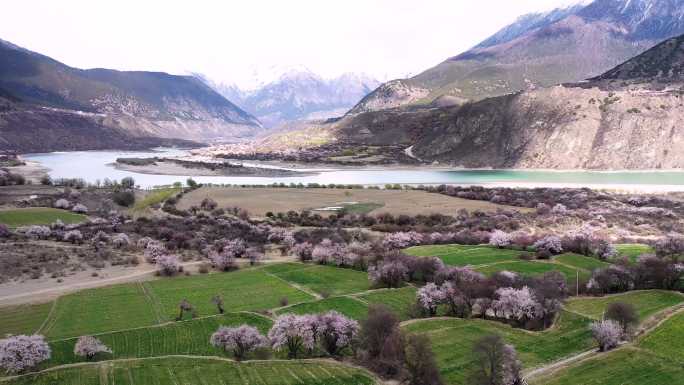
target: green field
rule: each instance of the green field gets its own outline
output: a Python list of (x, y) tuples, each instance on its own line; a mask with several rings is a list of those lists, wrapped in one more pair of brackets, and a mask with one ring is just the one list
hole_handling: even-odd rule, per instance
[(572, 298), (568, 300), (565, 306), (567, 310), (581, 314), (589, 318), (600, 319), (605, 310), (610, 303), (621, 302), (633, 304), (638, 313), (640, 320), (644, 320), (650, 316), (667, 308), (678, 304), (684, 301), (684, 296), (676, 292), (656, 290), (649, 290), (647, 291), (636, 291), (603, 297), (592, 297)]
[(416, 296), (417, 288), (410, 286), (409, 286), (398, 289), (386, 289), (376, 290), (359, 296), (360, 299), (370, 304), (383, 304), (387, 306), (397, 314), (401, 320), (408, 320), (410, 317), (408, 311), (410, 306), (416, 303)]
[(289, 263), (291, 264), (267, 266), (262, 269), (281, 279), (307, 288), (317, 293), (332, 296), (361, 292), (370, 289), (370, 283), (366, 272), (349, 269), (344, 269), (331, 266)]
[(52, 302), (40, 304), (30, 305), (23, 305), (4, 307), (0, 310), (0, 337), (10, 334), (32, 334), (39, 330), (43, 323), (46, 319), (52, 307)]
[(404, 326), (405, 331), (427, 334), (431, 341), (441, 372), (448, 384), (462, 384), (469, 370), (473, 368), (472, 346), (477, 339), (490, 334), (499, 334), (508, 342), (515, 346), (526, 369), (545, 363), (551, 362), (573, 354), (588, 350), (594, 346), (588, 327), (590, 320), (582, 316), (567, 312), (563, 312), (554, 328), (541, 332), (532, 332), (513, 328), (503, 323), (478, 319), (429, 319), (411, 322)]
[(620, 255), (628, 257), (632, 262), (636, 261), (637, 257), (643, 254), (651, 254), (656, 252), (651, 246), (643, 244), (617, 244), (616, 247)]
[(590, 272), (583, 270), (570, 267), (550, 261), (546, 262), (538, 261), (527, 261), (520, 260), (516, 261), (499, 263), (476, 268), (475, 270), (487, 275), (490, 275), (496, 272), (503, 271), (509, 271), (518, 273), (527, 276), (532, 276), (541, 275), (547, 272), (553, 271), (557, 271), (563, 274), (567, 280), (572, 280), (574, 281), (578, 272), (580, 278), (587, 278), (590, 276)]
[(460, 266), (473, 265), (473, 266), (493, 263), (507, 261), (516, 261), (521, 253), (520, 251), (505, 249), (500, 249), (484, 245), (430, 245), (428, 246), (417, 246), (409, 248), (405, 250), (407, 254), (424, 257), (438, 257), (443, 260), (445, 264), (449, 265)]
[(15, 228), (23, 226), (34, 225), (49, 225), (60, 219), (64, 224), (70, 224), (82, 222), (86, 219), (85, 215), (75, 213), (59, 209), (39, 207), (37, 208), (27, 208), (7, 210), (0, 210), (0, 223), (4, 224), (11, 228)]
[(125, 284), (81, 291), (58, 298), (56, 308), (51, 317), (41, 332), (50, 338), (60, 338), (77, 337), (82, 335), (154, 325), (159, 322), (151, 305), (143, 293), (142, 284)]
[(111, 384), (124, 385), (147, 384), (206, 385), (210, 384), (233, 385), (247, 385), (251, 384), (270, 385), (324, 385), (375, 384), (374, 380), (367, 372), (327, 361), (271, 361), (239, 363), (209, 358), (170, 357), (128, 361), (117, 361), (66, 368), (47, 372), (41, 374), (25, 376), (5, 383), (12, 385), (48, 385), (59, 384), (82, 385), (107, 385)]
[(134, 212), (138, 212), (143, 210), (151, 206), (156, 204), (160, 204), (181, 191), (181, 188), (164, 188), (160, 189), (153, 190), (147, 193), (144, 198), (136, 202), (131, 210)]
[(164, 320), (174, 319), (178, 312), (178, 304), (183, 299), (190, 301), (196, 308), (200, 316), (216, 314), (216, 308), (210, 301), (214, 295), (220, 294), (224, 297), (226, 311), (230, 312), (250, 310), (254, 311), (275, 308), (279, 306), (281, 298), (287, 298), (291, 304), (313, 300), (312, 296), (259, 269), (247, 269), (229, 273), (215, 274), (149, 281), (149, 285), (152, 302), (159, 307)]
[(639, 342), (639, 346), (645, 348), (649, 349), (655, 353), (666, 358), (679, 360), (684, 366), (684, 313), (680, 312), (667, 320), (655, 330), (648, 334)]
[(42, 332), (51, 339), (75, 337), (85, 334), (101, 333), (153, 325), (173, 320), (178, 314), (178, 304), (185, 298), (196, 308), (198, 316), (216, 315), (218, 311), (210, 299), (218, 293), (224, 297), (224, 306), (227, 312), (267, 310), (278, 307), (282, 298), (288, 298), (290, 304), (314, 300), (312, 296), (258, 269), (246, 269), (233, 272), (162, 279), (140, 283), (125, 284), (81, 291), (60, 297), (54, 312)]
[(300, 314), (314, 314), (323, 313), (334, 310), (356, 320), (366, 319), (368, 311), (368, 305), (356, 299), (343, 296), (341, 297), (333, 297), (316, 301), (299, 304), (281, 309), (277, 310), (278, 315), (289, 313)]
[(603, 268), (608, 267), (610, 263), (602, 261), (596, 258), (581, 255), (572, 253), (566, 253), (557, 256), (552, 259), (556, 262), (576, 268), (591, 271), (595, 269)]
[[(257, 327), (265, 336), (273, 322), (267, 317), (251, 313), (228, 313), (222, 316), (214, 316), (198, 319), (171, 323), (163, 325), (103, 334), (96, 336), (112, 350), (112, 354), (102, 355), (103, 359), (136, 358), (175, 355), (222, 356), (231, 357), (227, 353), (210, 345), (209, 340), (211, 335), (221, 326), (236, 326), (247, 324)], [(51, 366), (86, 361), (82, 358), (74, 355), (73, 350), (76, 339), (51, 341), (52, 357), (45, 365)]]
[(682, 363), (662, 358), (647, 350), (626, 347), (615, 351), (603, 354), (556, 372), (550, 377), (536, 379), (530, 383), (537, 385), (680, 385), (684, 384), (684, 367)]
[[(668, 319), (655, 329), (637, 341), (637, 347), (629, 346), (610, 352), (601, 354), (554, 373), (549, 377), (536, 379), (531, 384), (570, 385), (587, 385), (591, 384), (612, 385), (637, 385), (684, 384), (684, 318), (684, 313), (680, 312)], [(630, 293), (609, 298), (631, 297), (629, 301), (643, 307), (647, 311), (639, 313), (642, 319), (666, 307), (671, 306), (682, 301), (682, 297), (673, 292), (650, 291)], [(598, 306), (585, 308), (588, 314), (592, 310), (596, 315)], [(600, 299), (594, 302), (598, 305), (607, 302)]]

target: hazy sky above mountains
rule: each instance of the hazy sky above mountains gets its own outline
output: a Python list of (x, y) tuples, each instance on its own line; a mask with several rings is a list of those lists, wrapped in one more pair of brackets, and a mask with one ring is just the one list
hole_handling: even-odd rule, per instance
[(0, 38), (52, 57), (69, 65), (82, 68), (102, 67), (118, 69), (163, 71), (180, 74), (190, 71), (206, 73), (210, 78), (247, 87), (254, 81), (255, 70), (262, 77), (272, 76), (273, 67), (302, 65), (326, 77), (333, 77), (345, 72), (363, 72), (382, 80), (415, 74), (467, 49), (525, 13), (548, 10), (571, 2), (564, 0), (349, 0), (340, 1), (319, 0), (165, 1), (22, 0), (5, 2), (0, 19)]

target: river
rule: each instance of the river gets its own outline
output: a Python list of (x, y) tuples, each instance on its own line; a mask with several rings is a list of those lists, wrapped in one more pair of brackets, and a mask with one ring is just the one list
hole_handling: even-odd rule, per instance
[[(383, 185), (388, 184), (436, 184), (501, 185), (515, 187), (533, 187), (537, 186), (554, 187), (585, 187), (623, 190), (628, 191), (684, 191), (684, 171), (559, 171), (537, 170), (484, 170), (404, 169), (391, 168), (387, 169), (363, 170), (348, 169), (323, 171), (315, 175), (284, 177), (251, 177), (197, 176), (192, 178), (201, 183), (226, 184), (246, 184), (299, 183)], [(154, 175), (137, 173), (115, 169), (111, 164), (119, 157), (177, 156), (186, 153), (182, 150), (172, 149), (159, 149), (152, 152), (108, 151), (85, 151), (32, 154), (24, 155), (25, 159), (38, 162), (49, 169), (49, 173), (52, 178), (80, 178), (92, 183), (106, 178), (118, 180), (131, 175), (140, 187), (150, 187), (171, 184), (178, 181), (184, 182), (188, 175)]]

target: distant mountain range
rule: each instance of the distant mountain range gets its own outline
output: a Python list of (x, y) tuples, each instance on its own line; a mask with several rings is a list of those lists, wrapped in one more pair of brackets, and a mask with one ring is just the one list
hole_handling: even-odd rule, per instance
[(562, 9), (523, 16), (473, 48), (411, 78), (391, 81), (384, 84), (366, 97), (351, 110), (352, 114), (413, 104), (442, 106), (460, 104), (468, 100), (479, 100), (522, 90), (581, 80), (598, 75), (651, 47), (662, 40), (684, 33), (684, 0), (596, 0)]
[[(190, 76), (176, 76), (158, 72), (122, 71), (103, 69), (84, 70), (70, 67), (51, 58), (0, 40), (0, 106), (0, 148), (35, 151), (66, 149), (117, 148), (127, 148), (165, 142), (170, 138), (205, 142), (212, 141), (230, 141), (255, 135), (263, 129), (256, 118), (230, 102), (202, 82)], [(44, 135), (36, 142), (38, 130)]]
[(201, 75), (196, 75), (215, 89), (225, 97), (255, 116), (267, 127), (275, 127), (280, 126), (287, 122), (310, 119), (322, 119), (341, 116), (369, 93), (379, 86), (380, 82), (364, 74), (347, 73), (332, 79), (326, 79), (301, 66), (284, 68), (281, 74), (276, 76), (270, 75), (272, 80), (254, 82), (259, 85), (253, 89), (242, 89), (236, 85), (230, 84), (215, 83)]

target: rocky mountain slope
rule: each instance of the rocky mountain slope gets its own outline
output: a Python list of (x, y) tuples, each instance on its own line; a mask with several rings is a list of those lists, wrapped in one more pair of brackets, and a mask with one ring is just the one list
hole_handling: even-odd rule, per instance
[[(175, 76), (164, 73), (121, 71), (98, 69), (83, 70), (70, 67), (55, 60), (4, 41), (0, 41), (0, 87), (7, 95), (11, 95), (14, 105), (11, 116), (0, 114), (0, 141), (12, 144), (7, 133), (11, 131), (35, 130), (38, 126), (43, 134), (49, 134), (54, 127), (56, 133), (65, 127), (59, 126), (61, 119), (47, 117), (38, 124), (31, 116), (18, 116), (40, 111), (40, 116), (52, 113), (72, 116), (79, 121), (78, 126), (101, 134), (114, 132), (129, 138), (175, 138), (199, 141), (228, 140), (244, 137), (251, 137), (262, 129), (259, 121), (224, 98), (205, 84), (190, 76)], [(85, 144), (98, 142), (102, 139), (84, 140), (84, 147), (88, 148)], [(118, 146), (119, 141), (112, 136), (112, 146)]]
[(211, 84), (214, 88), (227, 98), (254, 115), (267, 127), (275, 127), (291, 121), (307, 119), (321, 119), (343, 115), (347, 111), (366, 95), (375, 89), (380, 83), (368, 76), (360, 74), (348, 73), (332, 79), (325, 79), (305, 68), (290, 68), (275, 79), (252, 90), (242, 90), (235, 85)]
[(336, 139), (352, 147), (361, 144), (400, 144), (411, 148), (412, 155), (426, 162), (437, 162), (466, 167), (580, 169), (684, 169), (684, 77), (684, 35), (669, 40), (589, 81), (538, 89), (486, 99), (478, 102), (443, 108), (418, 108), (371, 112), (347, 117), (335, 125)]
[(452, 58), (410, 79), (402, 79), (385, 83), (355, 106), (349, 113), (358, 113), (411, 104), (425, 104), (442, 99), (440, 105), (456, 104), (538, 87), (544, 87), (566, 82), (573, 82), (595, 76), (640, 53), (667, 38), (684, 33), (684, 0), (596, 0), (590, 3), (544, 13), (524, 16), (470, 50)]

